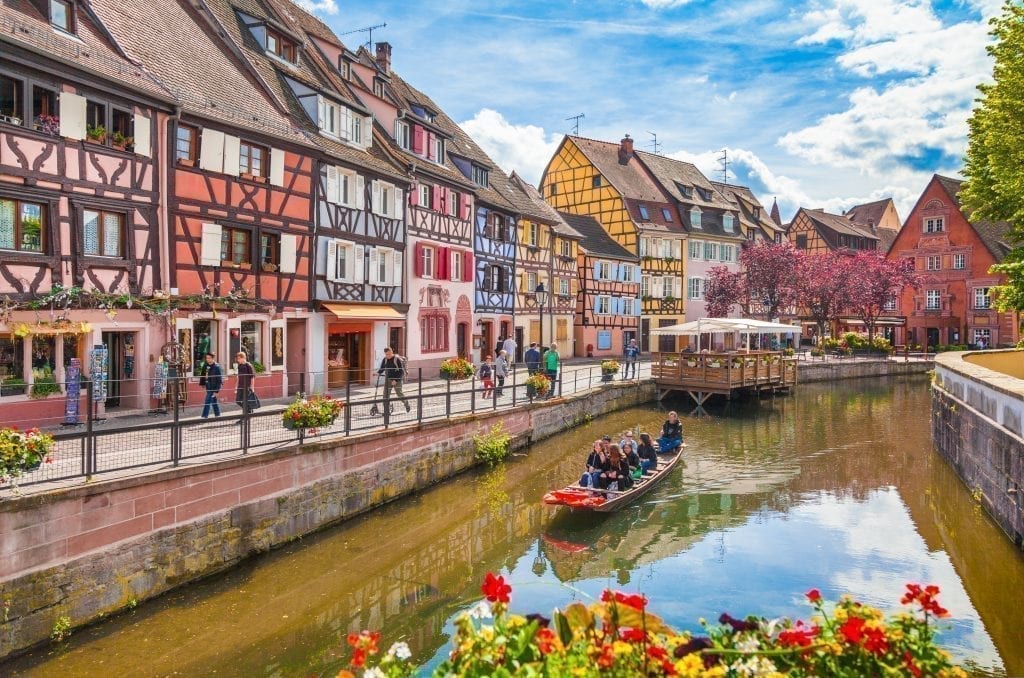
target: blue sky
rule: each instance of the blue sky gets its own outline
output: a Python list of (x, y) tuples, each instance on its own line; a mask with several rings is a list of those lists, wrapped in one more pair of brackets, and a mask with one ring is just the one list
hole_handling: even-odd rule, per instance
[[(615, 142), (628, 132), (640, 148), (651, 151), (654, 131), (663, 154), (695, 162), (711, 179), (722, 179), (717, 158), (728, 148), (731, 182), (751, 186), (766, 205), (777, 195), (785, 220), (801, 205), (839, 211), (861, 202), (892, 196), (904, 217), (934, 171), (956, 176), (966, 144), (966, 124), (979, 82), (990, 79), (987, 20), (999, 11), (1001, 0), (796, 0), (606, 0), (505, 2), (484, 0), (435, 2), (350, 0), (302, 0), (339, 33), (386, 22), (372, 37), (392, 43), (394, 69), (427, 94), (467, 130), (498, 164), (536, 182), (562, 135), (573, 128), (567, 117), (582, 113), (581, 135)], [(341, 36), (350, 48), (368, 39), (365, 32)]]

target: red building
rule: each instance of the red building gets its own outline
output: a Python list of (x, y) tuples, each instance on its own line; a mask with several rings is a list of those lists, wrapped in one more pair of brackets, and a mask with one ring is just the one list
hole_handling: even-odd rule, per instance
[(907, 289), (894, 301), (892, 310), (906, 318), (906, 327), (898, 330), (896, 342), (933, 346), (945, 344), (977, 344), (982, 341), (986, 347), (1014, 345), (1018, 340), (1020, 333), (1017, 313), (998, 313), (991, 303), (990, 288), (1005, 283), (1005, 277), (988, 272), (991, 266), (1002, 261), (1011, 248), (1004, 239), (1011, 226), (1005, 222), (971, 222), (964, 215), (957, 195), (961, 185), (960, 180), (934, 175), (906, 220), (888, 254), (890, 258), (908, 258), (914, 261), (916, 270), (923, 278), (919, 289)]

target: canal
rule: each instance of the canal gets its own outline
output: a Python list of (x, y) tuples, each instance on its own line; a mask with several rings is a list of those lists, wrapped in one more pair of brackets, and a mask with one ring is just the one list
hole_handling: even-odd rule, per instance
[(817, 586), (830, 599), (848, 592), (864, 602), (895, 610), (905, 582), (937, 583), (952, 617), (941, 638), (957, 659), (981, 675), (1024, 675), (1024, 560), (930, 446), (928, 380), (914, 379), (800, 386), (795, 396), (713, 410), (708, 417), (684, 419), (689, 443), (685, 466), (634, 505), (607, 517), (572, 514), (540, 504), (544, 491), (577, 477), (592, 440), (639, 425), (655, 431), (664, 417), (656, 405), (629, 410), (580, 426), (539, 444), (500, 469), (475, 472), (252, 561), (228, 573), (172, 593), (101, 624), (76, 632), (66, 643), (41, 649), (0, 668), (3, 675), (60, 676), (119, 675), (334, 676), (347, 662), (344, 634), (366, 628), (382, 630), (382, 646), (406, 639), (419, 663), (435, 666), (447, 652), (455, 617), (480, 599), (479, 582), (487, 571), (502, 571), (512, 580), (512, 610), (549, 612), (557, 604), (596, 596), (607, 586), (646, 593), (654, 610), (677, 628), (698, 630), (698, 618), (716, 618), (720, 613), (809, 616), (802, 592)]

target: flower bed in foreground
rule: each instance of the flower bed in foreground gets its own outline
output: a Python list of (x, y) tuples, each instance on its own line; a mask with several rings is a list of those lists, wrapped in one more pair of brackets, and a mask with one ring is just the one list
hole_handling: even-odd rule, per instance
[[(950, 655), (935, 643), (936, 621), (949, 613), (937, 603), (938, 587), (907, 584), (901, 603), (910, 609), (891, 616), (846, 597), (833, 604), (825, 602), (816, 588), (805, 594), (814, 612), (809, 620), (772, 619), (750, 616), (738, 620), (724, 612), (715, 625), (701, 621), (705, 635), (674, 631), (648, 609), (643, 595), (606, 590), (599, 601), (588, 606), (578, 601), (554, 613), (550, 619), (537, 614), (522, 616), (508, 613), (511, 589), (503, 577), (488, 573), (481, 588), (486, 600), (458, 618), (451, 656), (434, 671), (435, 676), (793, 676), (966, 676), (963, 670), (951, 662)], [(417, 670), (409, 661), (411, 654), (406, 643), (395, 643), (374, 667), (369, 660), (378, 653), (379, 633), (364, 632), (347, 636), (353, 651), (351, 666), (366, 678), (410, 676)], [(339, 678), (355, 677), (350, 670), (341, 670)]]

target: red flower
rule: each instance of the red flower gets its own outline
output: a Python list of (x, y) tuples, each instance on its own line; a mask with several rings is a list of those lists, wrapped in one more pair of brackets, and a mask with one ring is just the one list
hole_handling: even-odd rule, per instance
[(496, 576), (489, 571), (485, 576), (481, 589), (488, 601), (493, 603), (497, 602), (506, 603), (510, 601), (509, 595), (512, 589), (510, 585), (506, 583), (503, 576)]
[(365, 650), (358, 648), (354, 648), (353, 654), (351, 662), (351, 666), (356, 668), (360, 668), (364, 666), (366, 661), (366, 654)]
[(820, 592), (817, 588), (812, 588), (804, 594), (810, 602), (815, 604), (819, 603), (822, 599)]
[(555, 645), (556, 635), (550, 628), (540, 628), (537, 633), (536, 636), (538, 648), (542, 654), (548, 655), (555, 650)]
[(818, 634), (820, 630), (818, 626), (805, 626), (803, 621), (798, 621), (793, 628), (786, 629), (780, 632), (778, 638), (779, 642), (785, 647), (807, 647), (811, 645)]
[(903, 656), (905, 665), (912, 675), (916, 678), (921, 678), (922, 674), (922, 670), (917, 666), (913, 660), (913, 657), (909, 651), (905, 651)]
[(901, 604), (906, 604), (917, 602), (926, 613), (931, 613), (940, 618), (949, 616), (948, 610), (939, 605), (936, 598), (940, 591), (939, 587), (934, 585), (929, 585), (923, 588), (918, 584), (911, 583), (906, 585), (907, 591), (901, 599)]
[(662, 647), (653, 645), (647, 647), (647, 655), (656, 660), (661, 661), (667, 658), (668, 654), (666, 650)]
[(648, 602), (646, 598), (640, 594), (627, 594), (617, 591), (613, 591), (606, 589), (602, 594), (601, 598), (602, 602), (614, 602), (625, 605), (637, 610), (643, 610)]
[(880, 629), (866, 629), (865, 636), (863, 645), (868, 651), (878, 655), (883, 655), (888, 651), (889, 645), (884, 631)]
[(614, 663), (614, 653), (612, 645), (608, 644), (603, 644), (601, 647), (601, 653), (597, 659), (598, 665), (602, 668), (611, 668)]
[(852, 643), (860, 643), (864, 632), (864, 620), (858, 617), (850, 617), (839, 629), (840, 634), (844, 637), (847, 642)]
[(645, 640), (646, 634), (642, 629), (634, 628), (620, 628), (619, 631), (621, 639), (627, 642), (635, 643), (639, 643)]

